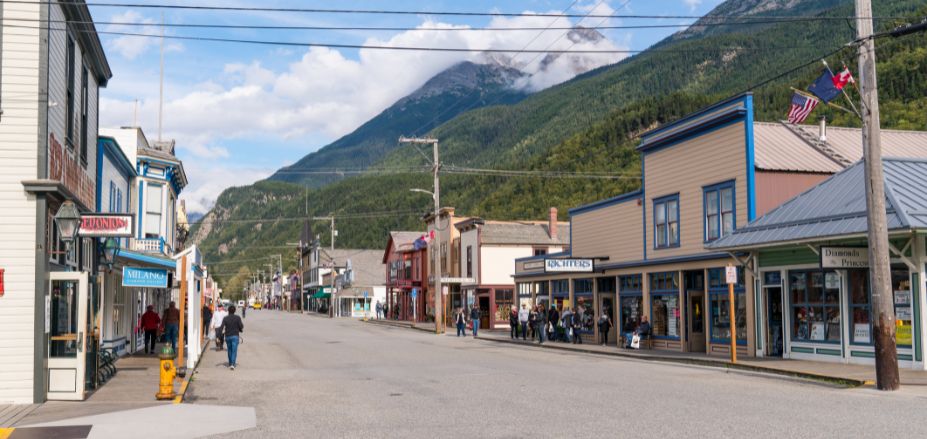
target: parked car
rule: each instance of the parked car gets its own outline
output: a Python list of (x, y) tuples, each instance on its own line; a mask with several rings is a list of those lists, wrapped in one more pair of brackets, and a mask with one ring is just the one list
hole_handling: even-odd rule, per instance
[(262, 308), (262, 304), (259, 302), (254, 302), (252, 306), (253, 309), (260, 309)]

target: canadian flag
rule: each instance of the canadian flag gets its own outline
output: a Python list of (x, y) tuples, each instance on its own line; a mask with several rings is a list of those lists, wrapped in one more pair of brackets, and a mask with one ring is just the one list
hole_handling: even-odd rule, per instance
[(848, 68), (844, 65), (844, 69), (832, 77), (833, 84), (838, 90), (842, 90), (848, 83), (856, 83), (851, 73)]

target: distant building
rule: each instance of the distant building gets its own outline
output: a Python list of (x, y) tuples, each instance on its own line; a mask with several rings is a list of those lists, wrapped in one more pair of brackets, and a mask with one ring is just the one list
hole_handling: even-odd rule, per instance
[[(424, 232), (392, 231), (382, 256), (386, 289), (387, 318), (408, 321), (425, 321), (424, 312), (417, 312), (424, 309), (426, 285), (426, 274), (429, 263), (427, 255)], [(416, 245), (416, 241), (420, 241), (420, 245)]]

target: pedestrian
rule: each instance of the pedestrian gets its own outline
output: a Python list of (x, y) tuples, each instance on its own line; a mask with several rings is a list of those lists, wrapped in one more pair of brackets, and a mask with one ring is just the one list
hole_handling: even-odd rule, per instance
[(538, 340), (539, 344), (543, 344), (547, 328), (548, 322), (546, 310), (543, 306), (537, 306), (536, 323), (535, 322), (536, 330), (535, 330)]
[(209, 324), (210, 324), (213, 312), (207, 304), (204, 304), (201, 311), (202, 323), (202, 330), (203, 334), (208, 334), (209, 328)]
[(247, 312), (248, 306), (247, 302), (243, 305), (242, 310), (242, 318), (245, 318)]
[(376, 318), (378, 321), (381, 317), (382, 312), (383, 314), (383, 306), (380, 302), (379, 299), (376, 303), (375, 308), (376, 314)]
[(168, 308), (163, 311), (161, 319), (164, 333), (170, 343), (175, 353), (177, 352), (177, 344), (179, 331), (180, 313), (179, 309), (177, 309), (175, 301), (171, 301)]
[(383, 305), (383, 311), (384, 319), (390, 319), (389, 311), (389, 307), (388, 303)]
[(517, 339), (519, 321), (518, 320), (518, 313), (515, 307), (511, 307), (509, 313), (510, 335), (510, 339)]
[(548, 325), (549, 327), (548, 340), (555, 341), (557, 340), (557, 327), (559, 326), (560, 318), (560, 314), (555, 305), (551, 305), (550, 311), (548, 315)]
[(574, 318), (573, 313), (571, 308), (567, 307), (564, 310), (561, 316), (561, 326), (564, 332), (563, 337), (563, 341), (568, 343), (571, 342), (574, 336), (573, 330)]
[(466, 336), (465, 330), (466, 322), (466, 314), (461, 306), (457, 311), (455, 318), (455, 322), (457, 330), (457, 337)]
[(518, 322), (521, 329), (521, 335), (523, 340), (527, 341), (527, 329), (529, 321), (530, 313), (525, 304), (522, 304), (521, 308), (518, 313)]
[(475, 339), (477, 337), (478, 329), (480, 325), (481, 312), (477, 305), (474, 304), (470, 312), (470, 316), (472, 327), (472, 334)]
[(604, 346), (607, 345), (608, 339), (608, 335), (609, 331), (612, 326), (612, 322), (608, 312), (606, 310), (601, 316), (598, 322), (599, 332), (601, 336), (602, 342), (600, 343)]
[(237, 365), (237, 357), (238, 347), (241, 340), (240, 335), (243, 331), (243, 323), (240, 317), (235, 315), (236, 307), (233, 305), (229, 307), (228, 315), (223, 318), (222, 323), (222, 329), (228, 348), (228, 361), (230, 370), (234, 370)]
[(141, 316), (140, 326), (144, 333), (144, 338), (145, 354), (151, 354), (155, 353), (155, 344), (158, 330), (160, 325), (161, 319), (155, 311), (153, 305), (148, 305), (146, 308), (146, 312)]
[(217, 352), (223, 350), (224, 336), (222, 326), (223, 319), (229, 314), (221, 304), (218, 309), (214, 314), (210, 324), (213, 329), (216, 348)]

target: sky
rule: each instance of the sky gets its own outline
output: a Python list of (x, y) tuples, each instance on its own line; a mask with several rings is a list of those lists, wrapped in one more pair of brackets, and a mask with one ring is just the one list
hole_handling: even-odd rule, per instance
[[(393, 51), (223, 43), (165, 38), (163, 45), (165, 70), (162, 138), (175, 140), (190, 182), (181, 195), (190, 213), (205, 213), (225, 187), (251, 184), (348, 133), (417, 88), (434, 75), (459, 62), (479, 59), (479, 53)], [(214, 1), (136, 0), (124, 3), (319, 8), (413, 10), (422, 14), (400, 15), (323, 14), (294, 12), (214, 11), (90, 6), (114, 76), (100, 96), (100, 128), (139, 125), (152, 141), (158, 138), (160, 39), (112, 34), (104, 32), (160, 34), (161, 28), (143, 24), (195, 24), (396, 27), (412, 28), (527, 27), (531, 28), (685, 23), (692, 20), (609, 18), (438, 16), (427, 11), (460, 11), (573, 14), (704, 15), (722, 0), (411, 0), (342, 0), (338, 2), (315, 0), (234, 0)], [(562, 30), (498, 31), (407, 31), (206, 29), (167, 27), (164, 35), (292, 42), (319, 42), (340, 44), (548, 50), (552, 49), (643, 50), (679, 29), (603, 29), (604, 41), (572, 45)], [(574, 73), (567, 60), (592, 68), (619, 61), (628, 55), (617, 54), (572, 55), (520, 85), (535, 91), (569, 79)], [(536, 72), (540, 57), (529, 53), (509, 54), (530, 73)]]

